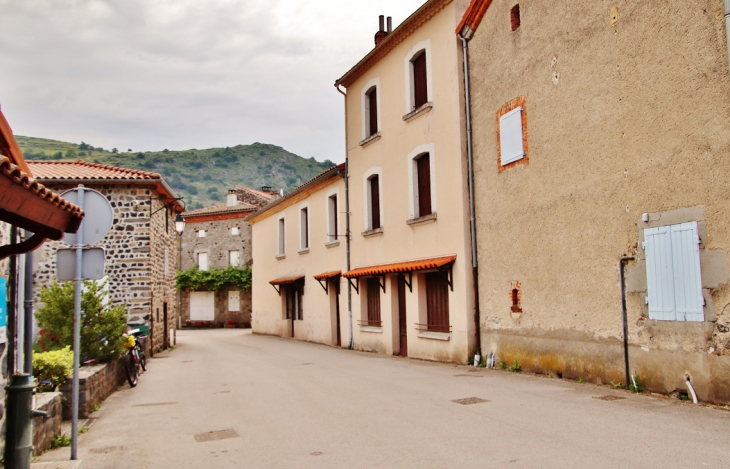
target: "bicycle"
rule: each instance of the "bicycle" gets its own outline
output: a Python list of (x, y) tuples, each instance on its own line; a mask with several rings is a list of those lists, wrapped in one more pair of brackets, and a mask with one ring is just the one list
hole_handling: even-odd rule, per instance
[(146, 354), (144, 350), (144, 342), (147, 336), (143, 336), (139, 329), (134, 329), (126, 332), (127, 340), (124, 346), (129, 350), (124, 362), (126, 376), (131, 388), (137, 385), (140, 372), (140, 368), (146, 372)]

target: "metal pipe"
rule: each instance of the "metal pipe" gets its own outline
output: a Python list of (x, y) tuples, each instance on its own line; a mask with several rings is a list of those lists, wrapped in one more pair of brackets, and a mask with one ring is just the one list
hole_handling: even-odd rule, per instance
[[(15, 359), (16, 351), (15, 343), (17, 332), (16, 314), (17, 302), (17, 268), (18, 256), (12, 255), (9, 261), (8, 297), (7, 306), (7, 367), (9, 375), (13, 376), (16, 372), (16, 363)], [(17, 244), (18, 227), (12, 225), (10, 231), (10, 245)]]
[[(83, 235), (85, 220), (82, 220), (76, 236), (76, 255), (75, 286), (74, 309), (73, 334), (73, 345), (74, 355), (73, 372), (72, 395), (72, 411), (71, 460), (77, 460), (78, 428), (79, 394), (80, 343), (81, 302), (82, 286)], [(82, 185), (78, 185), (78, 205), (83, 211), (84, 207), (84, 193), (85, 187)]]
[[(345, 154), (345, 193), (346, 215), (346, 253), (347, 271), (351, 270), (351, 247), (350, 224), (349, 184), (349, 160), (348, 149), (347, 104), (347, 97), (346, 93), (342, 91), (337, 83), (335, 83), (336, 90), (343, 95), (344, 99), (345, 129), (345, 145), (346, 149)], [(348, 293), (347, 297), (348, 305), (348, 317), (349, 339), (348, 349), (352, 350), (354, 346), (352, 312), (352, 286), (350, 282), (347, 282), (348, 286)]]
[(725, 0), (725, 14), (724, 14), (726, 30), (726, 42), (728, 54), (728, 62), (730, 67), (730, 0)]
[(468, 50), (468, 40), (459, 33), (459, 38), (462, 42), (465, 94), (465, 108), (467, 132), (468, 176), (469, 201), (470, 205), (470, 220), (472, 264), (473, 284), (475, 303), (476, 348), (478, 354), (481, 355), (481, 327), (479, 297), (477, 243), (475, 217), (474, 179), (473, 164), (473, 148), (470, 103), (470, 90)]
[[(25, 256), (25, 297), (24, 301), (25, 323), (24, 356), (24, 372), (32, 376), (32, 356), (33, 334), (33, 254), (30, 250)], [(34, 234), (30, 232), (26, 232), (27, 239)]]
[(627, 262), (635, 260), (635, 257), (622, 257), (619, 262), (621, 295), (622, 307), (623, 342), (626, 389), (629, 389), (631, 378), (629, 368), (628, 334), (628, 324), (626, 300), (625, 277), (625, 273), (624, 269)]
[(687, 375), (685, 375), (685, 382), (687, 387), (691, 394), (692, 398), (694, 404), (699, 404), (698, 399), (695, 391), (690, 381), (690, 377), (687, 373)]
[[(24, 311), (25, 293), (25, 256), (18, 255), (17, 313), (16, 338), (17, 336), (16, 351), (16, 357), (17, 369), (19, 373), (23, 373), (25, 369), (25, 362), (24, 358), (25, 348), (26, 328)], [(23, 241), (25, 240), (24, 235), (21, 230), (19, 238)]]

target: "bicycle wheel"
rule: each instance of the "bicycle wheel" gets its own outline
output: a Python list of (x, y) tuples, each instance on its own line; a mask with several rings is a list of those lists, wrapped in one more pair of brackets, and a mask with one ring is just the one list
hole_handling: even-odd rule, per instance
[(129, 353), (126, 357), (125, 362), (125, 369), (127, 380), (131, 387), (135, 387), (138, 382), (138, 373), (139, 375), (138, 367), (135, 361), (133, 354)]
[(147, 360), (146, 358), (146, 354), (142, 348), (141, 346), (138, 350), (139, 356), (139, 363), (141, 367), (142, 371), (146, 371), (146, 364)]

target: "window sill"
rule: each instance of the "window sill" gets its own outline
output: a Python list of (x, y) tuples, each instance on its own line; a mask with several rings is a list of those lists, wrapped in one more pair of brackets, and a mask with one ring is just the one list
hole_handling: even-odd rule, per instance
[(422, 114), (429, 112), (433, 106), (433, 102), (428, 102), (411, 112), (404, 115), (402, 119), (407, 122), (417, 117)]
[(381, 134), (382, 133), (378, 132), (366, 138), (360, 142), (359, 143), (360, 146), (365, 147), (369, 145), (371, 143), (380, 139), (381, 138)]
[(366, 326), (361, 326), (359, 330), (360, 330), (360, 332), (374, 333), (378, 333), (382, 334), (382, 327)]
[(277, 260), (281, 260), (286, 258), (286, 255), (284, 254), (279, 254), (281, 255), (277, 255), (276, 258)]
[(336, 247), (340, 245), (340, 241), (338, 240), (334, 240), (336, 241), (333, 241), (325, 243), (325, 247), (330, 248)]
[(378, 235), (382, 235), (383, 231), (383, 227), (379, 227), (381, 228), (372, 229), (372, 230), (365, 231), (361, 233), (363, 237), (368, 237)]
[(305, 248), (305, 249), (300, 250), (299, 249), (298, 254), (302, 255), (303, 254), (308, 254), (310, 250), (309, 248)]
[(418, 337), (424, 339), (437, 340), (446, 341), (450, 341), (451, 333), (441, 332), (436, 332), (424, 331), (418, 333)]
[(431, 213), (431, 214), (421, 217), (410, 219), (406, 221), (407, 225), (417, 225), (431, 223), (437, 221), (437, 213)]

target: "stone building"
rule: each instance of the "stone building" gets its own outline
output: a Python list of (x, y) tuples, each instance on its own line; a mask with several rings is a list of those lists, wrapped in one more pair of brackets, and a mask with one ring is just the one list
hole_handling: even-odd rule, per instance
[[(73, 188), (81, 184), (102, 194), (109, 200), (113, 210), (113, 225), (111, 230), (97, 245), (105, 249), (105, 267), (111, 303), (126, 306), (129, 324), (145, 324), (149, 326), (153, 352), (174, 344), (178, 312), (175, 278), (178, 255), (178, 238), (174, 228), (175, 214), (183, 211), (182, 205), (160, 174), (79, 161), (75, 162), (53, 161), (34, 161), (28, 163), (37, 180), (60, 192)], [(62, 241), (55, 241), (44, 246), (34, 255), (35, 305), (37, 310), (41, 286), (48, 286), (56, 276), (56, 253), (59, 247), (69, 247)]]
[(630, 382), (632, 374), (650, 391), (688, 393), (687, 375), (701, 401), (730, 402), (730, 287), (728, 280), (730, 189), (730, 81), (728, 71), (728, 44), (721, 0), (666, 1), (474, 0), (456, 31), (468, 39), (478, 240), (479, 292), (483, 354), (496, 352), (498, 362), (518, 362), (524, 370), (598, 382)]
[[(238, 185), (227, 193), (227, 203), (183, 213), (186, 224), (181, 240), (182, 260), (181, 270), (186, 270), (196, 267), (202, 270), (215, 269), (224, 269), (229, 266), (244, 267), (251, 265), (251, 226), (243, 220), (252, 213), (269, 202), (273, 196), (270, 190), (257, 190)], [(208, 326), (222, 326), (226, 324), (238, 326), (249, 326), (251, 321), (251, 292), (237, 290), (233, 285), (217, 291), (196, 291), (182, 290), (181, 295), (182, 312), (181, 319), (183, 325)]]

